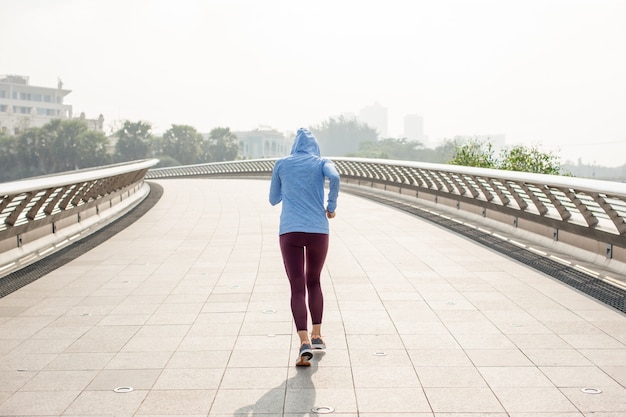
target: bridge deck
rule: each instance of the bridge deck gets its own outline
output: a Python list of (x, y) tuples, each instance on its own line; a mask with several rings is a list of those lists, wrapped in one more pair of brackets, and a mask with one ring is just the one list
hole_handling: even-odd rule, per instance
[[(329, 350), (315, 354), (311, 368), (295, 369), (297, 343), (289, 309), (289, 292), (277, 243), (279, 207), (268, 206), (266, 180), (161, 180), (165, 193), (147, 214), (109, 240), (40, 279), (0, 299), (0, 415), (39, 416), (306, 416), (316, 407), (331, 407), (340, 416), (497, 417), (623, 417), (626, 413), (626, 319), (625, 315), (528, 267), (411, 215), (345, 193), (340, 196), (338, 214), (331, 224), (331, 246), (323, 279), (326, 305), (323, 331)], [(113, 392), (118, 387), (133, 387), (129, 393)], [(602, 390), (597, 394), (582, 392), (586, 388)]]

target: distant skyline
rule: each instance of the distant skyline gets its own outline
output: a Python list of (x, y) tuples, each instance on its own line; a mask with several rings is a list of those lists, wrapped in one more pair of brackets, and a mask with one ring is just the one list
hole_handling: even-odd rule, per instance
[(2, 52), (0, 56), (0, 74), (28, 75), (33, 85), (56, 86), (58, 77), (72, 93), (66, 98), (76, 114), (84, 112), (89, 119), (103, 114), (108, 125), (119, 120), (150, 121), (156, 132), (163, 132), (173, 124), (188, 124), (204, 132), (221, 125), (235, 131), (248, 130), (264, 125), (291, 132), (302, 126), (312, 126), (344, 113), (358, 114), (361, 109), (377, 102), (388, 109), (388, 136), (402, 136), (404, 116), (417, 113), (423, 117), (424, 133), (432, 143), (459, 135), (505, 134), (507, 144), (537, 145), (547, 150), (558, 150), (562, 159), (617, 167), (626, 161), (626, 0), (443, 0), (415, 1), (321, 0), (306, 3), (283, 0), (54, 0), (0, 0)]

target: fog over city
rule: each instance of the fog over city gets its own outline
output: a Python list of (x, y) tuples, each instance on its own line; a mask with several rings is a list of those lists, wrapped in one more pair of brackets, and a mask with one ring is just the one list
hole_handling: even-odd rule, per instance
[(358, 114), (360, 109), (378, 102), (389, 110), (388, 137), (403, 137), (403, 118), (408, 114), (420, 114), (430, 146), (459, 135), (505, 135), (507, 145), (526, 144), (557, 151), (563, 160), (610, 166), (626, 165), (626, 0), (444, 0), (416, 1), (322, 0), (307, 2), (280, 0), (105, 0), (0, 0), (0, 73), (28, 76), (32, 85), (56, 87), (59, 78), (72, 93), (65, 98), (76, 114), (83, 112), (92, 119), (102, 114), (110, 127), (122, 120), (149, 121), (158, 134), (174, 124), (188, 124), (205, 133), (218, 126), (236, 131), (254, 129), (261, 125), (292, 133), (300, 126), (313, 126), (344, 113)]

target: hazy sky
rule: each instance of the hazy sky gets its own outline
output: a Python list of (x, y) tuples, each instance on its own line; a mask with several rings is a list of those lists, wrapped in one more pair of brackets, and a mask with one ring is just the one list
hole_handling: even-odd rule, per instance
[(77, 116), (82, 111), (91, 119), (103, 114), (107, 123), (125, 119), (150, 121), (158, 133), (175, 124), (190, 124), (203, 133), (219, 126), (243, 131), (265, 125), (292, 132), (301, 126), (313, 126), (344, 112), (358, 113), (361, 108), (378, 102), (389, 109), (389, 136), (401, 137), (404, 115), (412, 113), (423, 115), (425, 132), (432, 142), (457, 135), (506, 134), (507, 144), (540, 145), (544, 150), (559, 149), (561, 158), (615, 166), (626, 163), (626, 0), (455, 0), (332, 0), (301, 1), (293, 0), (96, 0), (0, 0), (0, 74), (29, 75), (31, 84), (55, 87), (59, 76), (71, 93), (66, 99)]

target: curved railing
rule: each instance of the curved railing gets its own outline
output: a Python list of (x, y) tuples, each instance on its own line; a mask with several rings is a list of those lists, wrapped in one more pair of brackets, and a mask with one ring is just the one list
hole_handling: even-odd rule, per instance
[[(395, 192), (407, 197), (459, 210), (544, 235), (553, 240), (572, 244), (610, 259), (616, 258), (626, 262), (626, 184), (616, 182), (468, 167), (403, 161), (350, 158), (332, 158), (344, 182), (357, 186)], [(145, 178), (192, 177), (196, 176), (241, 177), (270, 176), (275, 159), (263, 159), (194, 165), (150, 170)]]
[(151, 159), (107, 166), (27, 179), (8, 183), (0, 183), (0, 276), (34, 261), (38, 258), (59, 248), (77, 236), (84, 235), (85, 231), (94, 231), (101, 225), (118, 217), (134, 206), (148, 194), (149, 188), (143, 181), (147, 170), (159, 162), (155, 159)]
[(274, 163), (276, 159), (265, 159), (247, 160), (223, 162), (201, 164), (152, 169), (146, 174), (146, 179), (157, 179), (177, 177), (210, 176), (270, 176), (273, 169)]

